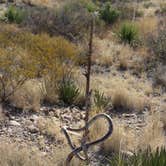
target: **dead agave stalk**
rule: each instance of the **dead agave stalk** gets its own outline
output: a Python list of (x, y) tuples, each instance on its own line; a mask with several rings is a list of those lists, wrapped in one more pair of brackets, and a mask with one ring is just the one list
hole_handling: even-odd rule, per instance
[[(86, 111), (85, 120), (85, 124), (87, 124), (89, 120), (89, 115), (91, 108), (91, 97), (90, 82), (91, 72), (92, 58), (93, 46), (93, 42), (94, 26), (94, 19), (92, 16), (92, 19), (90, 23), (90, 29), (89, 46), (89, 50), (87, 60), (87, 73), (85, 74), (86, 80), (86, 95), (85, 93), (86, 101)], [(85, 131), (83, 135), (82, 141), (82, 145), (83, 145), (87, 142), (88, 138), (89, 131), (88, 128), (85, 128)], [(87, 150), (85, 147), (83, 150), (86, 158), (88, 162), (88, 160)]]
[[(92, 55), (93, 43), (94, 25), (94, 19), (92, 16), (92, 19), (90, 23), (89, 45), (89, 49), (87, 57), (87, 69), (85, 73), (84, 74), (86, 78), (86, 90), (85, 94), (86, 100), (86, 107), (85, 122), (85, 126), (79, 129), (74, 129), (67, 127), (63, 127), (62, 129), (64, 133), (70, 147), (71, 147), (72, 151), (68, 156), (65, 163), (65, 166), (70, 166), (70, 163), (73, 157), (75, 156), (79, 158), (79, 159), (87, 162), (87, 164), (89, 163), (88, 150), (88, 148), (106, 140), (112, 133), (113, 129), (112, 119), (108, 115), (104, 114), (99, 114), (95, 116), (89, 120), (89, 115), (91, 108), (91, 96), (90, 81), (91, 75)], [(101, 138), (92, 142), (86, 143), (88, 142), (89, 128), (96, 120), (101, 119), (99, 118), (104, 118), (108, 123), (108, 130), (105, 135)], [(69, 135), (69, 132), (82, 132), (80, 131), (84, 131), (80, 147), (75, 147), (73, 144)], [(80, 152), (84, 152), (84, 156), (81, 155)]]

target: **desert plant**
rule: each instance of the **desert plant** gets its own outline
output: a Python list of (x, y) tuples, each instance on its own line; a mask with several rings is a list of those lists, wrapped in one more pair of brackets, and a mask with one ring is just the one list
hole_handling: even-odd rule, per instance
[(22, 10), (13, 6), (10, 6), (8, 10), (6, 11), (5, 16), (9, 22), (14, 23), (20, 24), (24, 19), (25, 17), (25, 12)]
[(64, 78), (59, 84), (58, 89), (59, 99), (65, 103), (65, 104), (69, 105), (73, 104), (75, 100), (76, 100), (79, 95), (79, 90), (74, 82), (71, 78)]
[(102, 20), (103, 19), (106, 23), (111, 24), (115, 22), (118, 18), (120, 14), (120, 12), (116, 9), (113, 8), (110, 3), (108, 3), (104, 4), (105, 5), (101, 8), (100, 12), (100, 16)]
[(163, 148), (161, 149), (157, 149), (154, 153), (149, 149), (146, 150), (142, 152), (137, 153), (132, 156), (126, 158), (125, 156), (120, 154), (120, 156), (116, 156), (111, 159), (110, 161), (110, 165), (113, 166), (139, 166), (137, 165), (144, 166), (165, 166), (166, 162), (166, 157), (165, 159), (166, 154), (166, 150)]
[(138, 40), (138, 28), (132, 23), (126, 23), (128, 22), (122, 24), (118, 33), (118, 35), (121, 41), (125, 43), (132, 44)]
[(110, 98), (104, 95), (105, 94), (99, 91), (100, 90), (95, 90), (94, 93), (94, 102), (95, 106), (99, 109), (105, 109), (110, 103)]

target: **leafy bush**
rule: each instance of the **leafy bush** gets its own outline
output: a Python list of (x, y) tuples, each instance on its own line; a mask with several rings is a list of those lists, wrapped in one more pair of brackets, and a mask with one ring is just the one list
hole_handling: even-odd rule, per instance
[(122, 155), (123, 156), (116, 156), (112, 159), (110, 161), (110, 165), (113, 166), (139, 166), (137, 165), (144, 166), (165, 166), (166, 164), (166, 151), (163, 147), (160, 151), (160, 149), (157, 149), (154, 153), (149, 150), (149, 149), (144, 152), (137, 152), (139, 153), (132, 155), (134, 156), (128, 157), (126, 159), (126, 157)]
[(68, 79), (64, 78), (59, 84), (58, 89), (59, 99), (65, 103), (65, 104), (69, 105), (73, 104), (75, 100), (76, 100), (79, 95), (79, 90), (72, 79), (70, 78)]
[(157, 59), (159, 59), (162, 63), (166, 63), (166, 31), (164, 28), (163, 30), (159, 31), (157, 36), (153, 35), (150, 36), (148, 40), (148, 43), (149, 47), (157, 57)]
[(115, 22), (118, 18), (120, 14), (120, 12), (112, 7), (110, 3), (106, 3), (101, 9), (100, 11), (100, 15), (101, 17), (106, 23), (111, 24)]
[(107, 107), (110, 103), (110, 98), (105, 96), (103, 92), (102, 94), (99, 90), (95, 90), (94, 93), (94, 102), (95, 106), (99, 109), (103, 109)]
[(138, 30), (136, 26), (132, 23), (125, 23), (123, 24), (122, 24), (118, 33), (118, 35), (121, 41), (125, 43), (132, 44), (138, 40)]
[(8, 10), (6, 11), (5, 16), (9, 22), (14, 23), (20, 24), (24, 19), (25, 17), (25, 12), (22, 10), (13, 6), (10, 6)]

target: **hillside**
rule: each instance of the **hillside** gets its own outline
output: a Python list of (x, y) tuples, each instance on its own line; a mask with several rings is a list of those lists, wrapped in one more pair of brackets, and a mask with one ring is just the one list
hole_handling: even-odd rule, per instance
[[(75, 154), (70, 165), (77, 166), (82, 166), (86, 165), (95, 166), (107, 165), (112, 166), (154, 166), (166, 166), (166, 160), (166, 3), (161, 0), (130, 0), (124, 1), (104, 0), (11, 0), (0, 0), (0, 124), (0, 166), (64, 166), (66, 158), (72, 150), (65, 136), (64, 127), (69, 128), (73, 147), (83, 147), (89, 158), (88, 163), (80, 160), (78, 154), (85, 156), (85, 154), (79, 153)], [(99, 114), (109, 117), (113, 125), (113, 130), (108, 138), (96, 145), (88, 147), (83, 143), (86, 132), (76, 132), (70, 128), (77, 129), (87, 125), (87, 120)], [(109, 125), (105, 120), (99, 117), (88, 124), (88, 137), (86, 143), (92, 142), (99, 139), (107, 132)], [(90, 76), (88, 73), (88, 63), (89, 67)], [(91, 77), (88, 83), (88, 76)], [(89, 110), (89, 117), (86, 115)]]

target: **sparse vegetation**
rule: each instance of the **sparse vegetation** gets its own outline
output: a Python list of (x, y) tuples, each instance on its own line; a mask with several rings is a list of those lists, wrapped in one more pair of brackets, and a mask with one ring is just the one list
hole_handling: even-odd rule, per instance
[[(143, 0), (139, 1), (125, 0), (99, 0), (29, 0), (21, 0), (5, 3), (0, 1), (0, 166), (64, 166), (67, 155), (72, 151), (69, 146), (61, 130), (63, 126), (77, 129), (82, 128), (90, 117), (100, 113), (104, 113), (110, 115), (113, 121), (113, 132), (109, 139), (96, 146), (89, 149), (90, 161), (89, 165), (93, 165), (130, 166), (166, 166), (165, 152), (166, 146), (166, 109), (165, 105), (166, 89), (166, 55), (165, 10), (165, 3), (154, 0)], [(94, 141), (100, 138), (106, 133), (108, 126), (104, 119), (97, 119), (88, 129), (88, 142)], [(72, 131), (69, 134), (75, 147), (81, 147), (83, 138), (86, 134), (82, 133), (76, 133)], [(87, 165), (74, 157), (70, 165), (76, 166)], [(91, 71), (87, 71), (88, 55), (92, 55)], [(89, 111), (89, 118), (86, 113)], [(105, 156), (110, 160), (106, 161)]]

